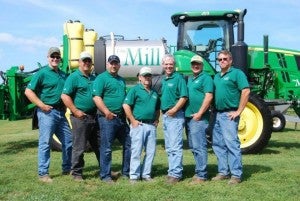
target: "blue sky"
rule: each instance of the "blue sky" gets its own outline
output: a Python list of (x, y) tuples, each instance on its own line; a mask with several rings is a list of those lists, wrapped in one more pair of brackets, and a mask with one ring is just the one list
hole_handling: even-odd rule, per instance
[(0, 0), (1, 9), (0, 16), (0, 70), (5, 71), (13, 66), (25, 65), (25, 71), (29, 71), (38, 67), (37, 62), (39, 62), (43, 65), (47, 63), (46, 57), (47, 51), (50, 46), (58, 46), (62, 45), (63, 25), (67, 20), (80, 20), (85, 26), (85, 28), (93, 28), (98, 34), (98, 36), (107, 35), (112, 31), (116, 34), (123, 35), (128, 39), (135, 39), (140, 36), (141, 38), (154, 39), (166, 38), (169, 44), (176, 45), (176, 29), (171, 22), (170, 17), (173, 13), (184, 11), (207, 10), (231, 10), (247, 8), (248, 12), (245, 18), (245, 42), (249, 45), (262, 45), (263, 35), (269, 35), (269, 46), (300, 50), (300, 13), (300, 4), (299, 0), (228, 0), (224, 1), (218, 0), (187, 0), (183, 1), (173, 0), (114, 0), (110, 1), (106, 0), (85, 0), (83, 1), (75, 0)]

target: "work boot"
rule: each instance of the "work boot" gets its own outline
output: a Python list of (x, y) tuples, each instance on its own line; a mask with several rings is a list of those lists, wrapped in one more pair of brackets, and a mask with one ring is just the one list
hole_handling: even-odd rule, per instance
[(225, 180), (231, 178), (227, 175), (218, 174), (210, 180), (215, 181)]
[(45, 176), (40, 176), (39, 179), (39, 181), (46, 183), (52, 183), (53, 181), (50, 177), (49, 175), (43, 175)]
[(241, 183), (241, 179), (236, 177), (231, 177), (231, 178), (228, 183), (230, 185), (235, 185)]
[(199, 178), (199, 177), (195, 175), (192, 179), (193, 180), (189, 183), (192, 184), (202, 184), (207, 181), (206, 180), (206, 179)]
[(180, 180), (180, 178), (172, 177), (173, 176), (168, 176), (167, 179), (166, 183), (167, 182), (169, 184), (175, 184), (179, 182)]

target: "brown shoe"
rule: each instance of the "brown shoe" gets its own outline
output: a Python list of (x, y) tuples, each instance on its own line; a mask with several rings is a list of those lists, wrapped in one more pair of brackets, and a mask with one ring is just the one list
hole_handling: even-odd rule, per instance
[(189, 183), (192, 184), (202, 184), (207, 181), (204, 179), (202, 179), (196, 176), (195, 176), (191, 179), (193, 180)]
[(224, 175), (218, 174), (210, 180), (215, 181), (225, 180), (231, 178), (227, 175)]
[(83, 177), (80, 175), (73, 175), (74, 182), (75, 181), (83, 181)]
[(180, 180), (180, 178), (173, 177), (171, 176), (166, 177), (168, 178), (167, 181), (168, 184), (175, 184), (179, 182)]
[(235, 185), (241, 183), (241, 179), (236, 177), (231, 177), (231, 178), (228, 183), (230, 185)]
[(45, 176), (40, 176), (39, 179), (39, 181), (46, 183), (52, 183), (53, 181), (50, 177), (49, 175), (43, 175)]
[(121, 178), (121, 174), (122, 173), (118, 172), (111, 171), (111, 176), (113, 180), (115, 180), (119, 179), (120, 176)]

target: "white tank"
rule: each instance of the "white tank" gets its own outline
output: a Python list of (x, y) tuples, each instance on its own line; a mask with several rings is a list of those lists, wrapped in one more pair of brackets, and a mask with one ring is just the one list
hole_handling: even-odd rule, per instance
[[(106, 38), (105, 43), (106, 48), (105, 57), (106, 57), (105, 62), (106, 62), (109, 56), (113, 54), (117, 55), (120, 59), (121, 67), (118, 74), (126, 78), (136, 77), (140, 69), (144, 66), (147, 66), (153, 69), (152, 70), (153, 74), (161, 74), (163, 70), (161, 64), (162, 58), (168, 51), (165, 39), (157, 40), (145, 40), (141, 39), (133, 40), (125, 40), (122, 38), (116, 39), (112, 33), (109, 39)], [(99, 67), (103, 69), (102, 71), (106, 68), (103, 66), (100, 67), (99, 65), (106, 65), (103, 61), (94, 66), (99, 69)], [(94, 56), (97, 57), (97, 55)]]

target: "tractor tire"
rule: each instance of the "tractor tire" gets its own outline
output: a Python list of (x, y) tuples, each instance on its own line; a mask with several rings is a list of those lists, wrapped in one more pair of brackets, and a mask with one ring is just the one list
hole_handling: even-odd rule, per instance
[(244, 110), (241, 114), (238, 129), (238, 134), (241, 144), (242, 154), (251, 154), (258, 153), (264, 149), (267, 145), (271, 137), (272, 129), (272, 118), (270, 110), (266, 104), (263, 99), (256, 95), (251, 93), (247, 104)]
[[(53, 135), (51, 143), (51, 150), (54, 151), (61, 152), (62, 150), (62, 145), (60, 141), (57, 137), (56, 135)], [(92, 148), (89, 142), (87, 142), (86, 146), (86, 150), (84, 151), (88, 152), (91, 152), (92, 150)]]
[(52, 138), (51, 145), (51, 149), (52, 151), (56, 151), (61, 152), (62, 150), (62, 146), (60, 141), (55, 134), (54, 134)]
[(273, 125), (272, 130), (275, 132), (280, 132), (284, 129), (286, 124), (286, 120), (283, 114), (279, 111), (272, 110), (271, 113), (272, 118), (273, 122)]

